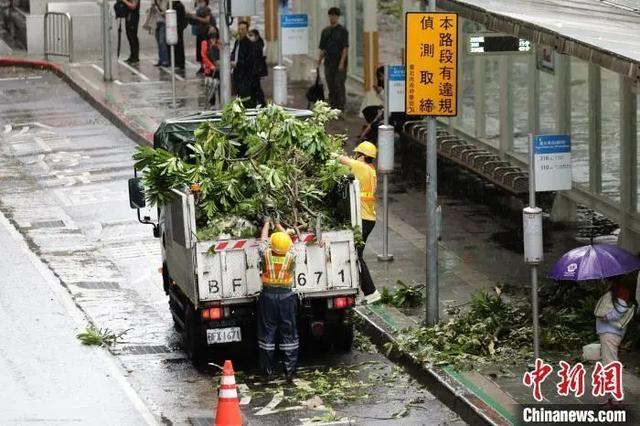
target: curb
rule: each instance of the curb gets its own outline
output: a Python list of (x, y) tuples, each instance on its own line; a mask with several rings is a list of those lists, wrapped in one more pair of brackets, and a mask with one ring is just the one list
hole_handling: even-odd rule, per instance
[[(467, 423), (475, 425), (485, 425), (508, 426), (513, 424), (469, 389), (455, 377), (444, 369), (425, 366), (408, 353), (394, 350), (384, 355), (389, 359), (403, 366), (440, 401), (457, 414)], [(377, 315), (366, 306), (354, 310), (363, 321), (361, 325), (357, 323), (356, 327), (370, 338), (380, 350), (387, 343), (394, 343), (393, 331), (389, 329), (389, 325), (384, 325), (384, 318), (379, 323), (372, 318)]]
[(98, 111), (115, 126), (136, 143), (140, 145), (153, 145), (153, 133), (142, 134), (133, 126), (128, 118), (120, 113), (114, 110), (96, 96), (76, 82), (60, 65), (49, 61), (24, 58), (0, 56), (0, 67), (18, 67), (39, 70), (44, 70), (52, 72), (64, 81), (87, 102)]

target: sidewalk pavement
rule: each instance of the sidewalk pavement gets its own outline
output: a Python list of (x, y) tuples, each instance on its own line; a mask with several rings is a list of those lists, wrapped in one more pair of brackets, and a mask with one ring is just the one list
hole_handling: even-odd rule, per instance
[[(447, 172), (443, 171), (443, 177), (439, 177), (440, 187), (439, 198), (444, 210), (443, 239), (439, 244), (439, 272), (441, 317), (447, 305), (463, 305), (469, 301), (474, 291), (481, 289), (491, 290), (499, 282), (527, 287), (529, 270), (523, 263), (517, 221), (505, 214), (501, 206), (466, 198), (460, 194), (462, 173), (456, 170)], [(177, 110), (171, 108), (171, 79), (169, 70), (153, 66), (155, 52), (142, 52), (140, 66), (132, 67), (120, 61), (114, 64), (113, 82), (103, 82), (101, 63), (88, 61), (70, 64), (59, 62), (54, 64), (18, 55), (0, 58), (0, 66), (16, 65), (38, 67), (53, 70), (130, 137), (142, 144), (151, 142), (155, 130), (163, 119), (207, 109), (203, 80), (195, 75), (196, 66), (188, 61), (186, 70), (176, 80)], [(403, 181), (395, 173), (390, 180), (389, 250), (396, 258), (391, 262), (379, 262), (375, 254), (382, 253), (382, 223), (381, 219), (370, 237), (365, 254), (367, 262), (378, 288), (393, 287), (399, 278), (407, 284), (425, 282), (426, 253), (425, 246), (425, 197), (421, 187)], [(521, 384), (524, 367), (504, 372), (498, 367), (481, 371), (460, 372), (450, 368), (425, 368), (420, 366), (440, 395), (468, 421), (475, 423), (516, 424), (519, 413), (517, 404), (533, 402), (530, 389)], [(423, 308), (403, 311), (389, 306), (362, 306), (357, 311), (365, 317), (374, 334), (380, 334), (382, 341), (389, 341), (401, 329), (420, 325), (424, 317)], [(348, 134), (350, 147), (354, 144), (363, 122), (357, 113), (361, 99), (358, 93), (349, 92), (347, 112), (342, 119), (331, 123), (329, 131)], [(545, 243), (547, 260), (541, 269), (546, 271), (551, 260), (576, 244), (570, 231), (554, 230)], [(312, 80), (289, 83), (288, 107), (307, 107), (305, 93)], [(640, 378), (625, 370), (625, 401), (637, 402), (640, 391)], [(562, 402), (551, 387), (550, 379), (543, 388), (549, 398), (546, 402)], [(269, 99), (273, 82), (270, 77), (263, 80), (263, 87)], [(576, 402), (582, 404), (592, 401), (586, 397)]]

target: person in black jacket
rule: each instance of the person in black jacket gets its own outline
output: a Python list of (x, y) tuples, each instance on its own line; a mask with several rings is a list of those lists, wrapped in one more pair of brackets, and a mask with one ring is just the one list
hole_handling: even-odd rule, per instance
[(172, 0), (172, 7), (176, 12), (177, 21), (178, 37), (178, 42), (175, 46), (175, 65), (176, 69), (180, 70), (184, 70), (185, 66), (184, 34), (183, 33), (188, 24), (187, 18), (186, 11), (184, 6), (180, 0)]
[(324, 60), (325, 77), (329, 92), (329, 103), (331, 107), (344, 111), (346, 104), (346, 90), (345, 86), (346, 80), (348, 60), (349, 37), (348, 30), (338, 22), (341, 15), (340, 9), (336, 7), (331, 7), (328, 12), (330, 25), (322, 31), (319, 47), (320, 51), (318, 59), (318, 67)]
[(261, 87), (261, 78), (268, 76), (268, 71), (266, 61), (266, 57), (264, 54), (264, 50), (265, 44), (263, 39), (262, 39), (258, 30), (253, 29), (248, 32), (248, 37), (254, 45), (257, 68), (257, 75), (254, 79), (254, 87), (253, 92), (255, 95), (256, 103), (265, 107), (266, 103), (265, 94)]
[(130, 48), (130, 56), (124, 61), (132, 65), (137, 65), (139, 62), (139, 42), (137, 33), (140, 15), (140, 0), (122, 0), (128, 8), (129, 12), (125, 19), (125, 29)]
[(254, 91), (258, 77), (257, 68), (257, 57), (254, 45), (247, 36), (248, 35), (249, 25), (245, 20), (238, 23), (238, 37), (234, 45), (232, 52), (231, 64), (233, 72), (232, 76), (232, 80), (235, 92), (237, 96), (244, 100), (243, 103), (247, 108), (255, 108), (257, 104), (256, 95)]

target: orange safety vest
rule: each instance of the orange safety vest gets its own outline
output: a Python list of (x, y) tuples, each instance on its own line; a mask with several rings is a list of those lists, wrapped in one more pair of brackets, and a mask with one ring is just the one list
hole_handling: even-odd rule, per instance
[(371, 171), (372, 176), (368, 184), (362, 186), (360, 191), (360, 195), (361, 201), (375, 201), (375, 194), (376, 190), (377, 178), (376, 170), (373, 164), (369, 164)]
[(293, 259), (293, 255), (289, 252), (284, 255), (278, 255), (273, 253), (271, 249), (265, 250), (263, 271), (261, 277), (262, 282), (264, 285), (290, 287), (293, 281), (293, 272), (294, 266)]

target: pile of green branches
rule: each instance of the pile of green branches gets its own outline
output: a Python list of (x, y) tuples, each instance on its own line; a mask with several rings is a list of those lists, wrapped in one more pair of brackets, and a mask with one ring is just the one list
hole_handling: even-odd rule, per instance
[[(503, 297), (500, 288), (493, 293), (481, 291), (474, 294), (467, 310), (458, 308), (450, 310), (448, 320), (439, 323), (432, 327), (422, 327), (403, 331), (397, 334), (396, 344), (388, 345), (387, 350), (398, 350), (410, 353), (421, 363), (436, 365), (451, 365), (463, 371), (485, 365), (512, 365), (528, 361), (532, 356), (532, 327), (531, 306), (526, 299), (517, 296)], [(593, 314), (595, 292), (602, 292), (603, 288), (580, 292), (569, 291), (574, 297), (568, 299), (560, 298), (552, 299), (542, 308), (540, 317), (541, 331), (541, 346), (543, 350), (564, 352), (577, 350), (587, 343), (596, 339)]]
[(336, 160), (336, 154), (341, 154), (345, 140), (344, 136), (327, 134), (324, 124), (337, 117), (338, 111), (321, 102), (315, 104), (311, 118), (299, 119), (278, 106), (270, 105), (262, 109), (254, 116), (248, 116), (240, 100), (234, 100), (224, 107), (220, 121), (203, 122), (194, 132), (195, 142), (188, 145), (188, 156), (179, 157), (160, 148), (140, 147), (134, 155), (135, 167), (143, 172), (143, 182), (148, 201), (153, 204), (166, 204), (172, 199), (172, 189), (182, 189), (196, 183), (200, 188), (196, 198), (199, 235), (204, 238), (225, 233), (235, 237), (254, 235), (263, 215), (277, 213), (283, 226), (302, 231), (314, 228), (319, 218), (323, 228), (345, 226), (347, 223), (336, 223), (332, 194), (338, 185), (348, 179), (349, 170)]
[(424, 294), (425, 284), (406, 285), (402, 280), (397, 280), (397, 284), (392, 292), (386, 287), (383, 288), (380, 301), (377, 303), (391, 305), (399, 308), (414, 307), (421, 306), (425, 298)]

